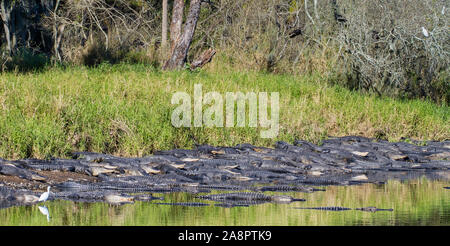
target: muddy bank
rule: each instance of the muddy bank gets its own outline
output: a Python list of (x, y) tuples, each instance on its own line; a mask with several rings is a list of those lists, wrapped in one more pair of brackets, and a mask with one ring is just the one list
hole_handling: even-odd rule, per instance
[(293, 143), (277, 142), (273, 148), (258, 147), (248, 144), (241, 144), (234, 147), (218, 147), (203, 145), (190, 150), (177, 149), (157, 152), (153, 155), (139, 158), (124, 158), (100, 153), (80, 152), (74, 153), (72, 159), (58, 159), (40, 160), (34, 159), (8, 160), (0, 159), (0, 207), (36, 203), (40, 193), (46, 190), (47, 186), (51, 186), (52, 192), (49, 199), (64, 199), (76, 201), (104, 201), (112, 203), (132, 202), (136, 200), (147, 201), (162, 198), (162, 194), (152, 195), (156, 193), (175, 192), (208, 193), (212, 190), (235, 191), (247, 191), (249, 199), (244, 199), (247, 203), (260, 201), (264, 191), (287, 192), (313, 192), (322, 191), (329, 185), (355, 185), (363, 183), (383, 183), (390, 179), (406, 180), (424, 176), (429, 179), (450, 180), (450, 141), (437, 142), (431, 141), (423, 143), (390, 142), (362, 137), (351, 136), (324, 140), (320, 146), (299, 140)]

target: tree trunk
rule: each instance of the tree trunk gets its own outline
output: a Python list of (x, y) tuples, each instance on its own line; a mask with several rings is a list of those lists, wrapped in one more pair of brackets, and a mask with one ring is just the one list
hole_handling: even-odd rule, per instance
[(58, 29), (57, 24), (57, 13), (60, 1), (61, 0), (57, 0), (53, 14), (53, 22), (54, 20), (53, 27), (53, 32), (54, 50), (54, 54), (58, 61), (60, 62), (62, 61), (60, 53), (60, 45), (63, 29), (64, 31), (64, 25), (61, 25)]
[(47, 52), (52, 51), (53, 47), (46, 47), (44, 38), (46, 37), (51, 40), (52, 32), (45, 32), (42, 27), (41, 19), (48, 14), (49, 11), (52, 10), (56, 1), (54, 0), (26, 1), (10, 0), (0, 0), (0, 13), (1, 21), (3, 25), (2, 29), (5, 37), (6, 49), (9, 55), (14, 55), (17, 51), (17, 49), (23, 47), (35, 49)]
[(162, 53), (163, 57), (165, 57), (166, 56), (167, 44), (168, 20), (167, 22), (168, 14), (168, 0), (163, 0), (162, 5), (162, 41), (161, 39)]
[(11, 39), (11, 35), (14, 31), (14, 28), (11, 28), (12, 23), (11, 18), (11, 14), (13, 7), (13, 3), (10, 2), (12, 1), (6, 0), (1, 0), (0, 4), (0, 8), (1, 12), (0, 13), (4, 28), (5, 36), (7, 42), (7, 46), (6, 48), (10, 56), (15, 49), (15, 44), (13, 44), (14, 40)]
[(176, 42), (180, 36), (182, 27), (183, 20), (184, 6), (184, 0), (174, 0), (174, 3), (172, 13), (172, 18), (170, 28), (170, 39), (171, 51), (172, 51)]
[(185, 63), (189, 48), (192, 41), (195, 30), (199, 16), (200, 11), (201, 7), (201, 0), (190, 0), (190, 6), (189, 11), (184, 28), (183, 33), (180, 37), (175, 43), (171, 56), (162, 69), (166, 70), (181, 69)]
[(202, 53), (199, 57), (192, 62), (190, 68), (191, 70), (195, 70), (196, 68), (200, 68), (211, 61), (216, 52), (215, 50), (210, 48)]

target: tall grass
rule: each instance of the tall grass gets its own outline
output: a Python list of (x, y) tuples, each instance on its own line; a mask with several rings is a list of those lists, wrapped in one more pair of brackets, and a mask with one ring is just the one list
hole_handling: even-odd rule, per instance
[[(280, 75), (248, 71), (235, 71), (211, 64), (206, 70), (198, 72), (179, 71), (175, 72), (163, 72), (148, 66), (119, 64), (115, 65), (102, 65), (96, 68), (76, 67), (56, 67), (37, 73), (4, 73), (0, 75), (0, 154), (1, 158), (50, 157), (68, 157), (72, 151), (93, 151), (125, 156), (141, 156), (150, 154), (156, 150), (176, 148), (192, 148), (195, 144), (232, 145), (245, 142), (265, 146), (272, 146), (277, 139), (290, 142), (296, 139), (304, 139), (317, 143), (329, 136), (358, 135), (370, 137), (384, 137), (395, 142), (403, 137), (421, 140), (441, 140), (450, 138), (449, 125), (449, 106), (438, 106), (430, 102), (417, 100), (398, 100), (353, 92), (342, 87), (328, 85), (320, 74), (298, 76)], [(177, 106), (170, 103), (172, 95), (179, 90), (193, 95), (193, 88), (196, 83), (202, 83), (204, 93), (216, 90), (223, 95), (227, 92), (280, 92), (280, 133), (276, 139), (260, 139), (260, 128), (176, 128), (171, 125), (172, 110)]]

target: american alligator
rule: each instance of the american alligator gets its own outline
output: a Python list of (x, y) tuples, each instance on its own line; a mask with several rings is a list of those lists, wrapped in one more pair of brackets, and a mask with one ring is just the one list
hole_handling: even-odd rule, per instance
[(116, 194), (112, 193), (111, 194), (107, 194), (104, 196), (104, 200), (109, 203), (111, 204), (115, 204), (119, 205), (127, 203), (134, 203), (134, 197), (132, 196), (120, 194)]
[(294, 180), (295, 183), (305, 184), (319, 186), (339, 185), (349, 185), (351, 181), (339, 178), (339, 176), (337, 176), (333, 177), (326, 178), (320, 177), (305, 177), (301, 179)]
[(80, 202), (101, 202), (103, 201), (112, 204), (119, 205), (127, 203), (134, 203), (135, 197), (127, 194), (123, 194), (119, 193), (104, 191), (89, 191), (87, 192), (61, 192), (53, 194), (53, 199), (71, 200)]
[(445, 189), (450, 189), (450, 187), (442, 187)]
[(40, 175), (39, 175), (34, 172), (18, 167), (15, 165), (11, 163), (5, 162), (1, 163), (0, 164), (0, 174), (8, 176), (15, 176), (24, 179), (28, 180), (32, 180), (43, 181), (47, 178)]
[[(404, 180), (424, 176), (431, 179), (450, 180), (450, 141), (435, 142), (435, 141), (422, 142), (418, 145), (403, 142), (393, 143), (381, 140), (353, 136), (325, 139), (320, 146), (299, 139), (292, 144), (285, 142), (277, 142), (274, 148), (259, 147), (248, 144), (240, 144), (233, 147), (218, 147), (206, 145), (200, 145), (191, 150), (178, 149), (156, 152), (150, 156), (132, 158), (118, 157), (107, 154), (84, 152), (73, 153), (73, 159), (64, 159), (52, 158), (44, 160), (32, 159), (10, 160), (0, 159), (0, 183), (22, 187), (32, 190), (41, 190), (49, 185), (79, 192), (104, 191), (129, 194), (143, 192), (176, 192), (207, 193), (211, 190), (255, 191), (290, 192), (288, 191), (314, 192), (319, 190), (307, 186), (350, 185), (356, 185), (364, 183), (382, 183), (392, 179)], [(60, 173), (62, 178), (56, 178)], [(247, 194), (242, 197), (252, 197)]]
[(81, 192), (75, 191), (77, 192), (70, 191), (56, 192), (52, 194), (52, 199), (58, 199), (75, 201), (90, 202), (98, 202), (105, 201), (109, 203), (116, 204), (130, 203), (136, 201), (143, 201), (162, 200), (162, 197), (155, 197), (150, 194), (135, 194), (121, 193), (110, 191), (96, 190), (98, 191), (87, 191)]
[(212, 184), (208, 185), (204, 184), (202, 184), (198, 185), (198, 187), (203, 189), (220, 190), (247, 190), (252, 189), (252, 187), (247, 185), (238, 185), (220, 184)]
[(86, 202), (94, 202), (103, 201), (105, 195), (110, 193), (112, 192), (98, 191), (90, 191), (78, 192), (64, 191), (62, 192), (54, 192), (52, 195), (52, 199), (67, 200), (79, 201)]
[(196, 198), (207, 200), (219, 201), (230, 200), (235, 200), (233, 201), (240, 200), (253, 200), (270, 201), (271, 197), (262, 193), (244, 192), (237, 192), (235, 193), (227, 193), (215, 194), (211, 195), (197, 196)]
[(175, 187), (169, 187), (165, 185), (157, 186), (151, 186), (151, 187), (143, 185), (138, 184), (124, 183), (94, 183), (84, 184), (73, 182), (65, 182), (56, 185), (56, 187), (62, 190), (69, 190), (73, 191), (75, 190), (80, 192), (85, 191), (94, 191), (99, 190), (108, 191), (118, 191), (131, 193), (144, 192), (164, 193), (165, 192), (178, 192), (183, 191), (179, 188)]
[(39, 193), (33, 192), (31, 192), (27, 190), (19, 189), (20, 190), (0, 186), (0, 208), (5, 208), (13, 206), (24, 205), (30, 205), (38, 202), (39, 198)]
[(155, 197), (151, 194), (137, 194), (133, 195), (135, 201), (147, 201), (158, 200), (162, 200), (165, 198), (163, 197)]
[(264, 193), (246, 192), (238, 192), (234, 193), (226, 193), (209, 195), (201, 196), (196, 197), (198, 198), (207, 200), (220, 201), (264, 201), (280, 203), (288, 203), (298, 201), (307, 201), (304, 199), (297, 199), (290, 196), (284, 195), (275, 195), (271, 196), (263, 194)]
[(254, 190), (265, 192), (263, 191), (276, 191), (280, 192), (295, 191), (300, 192), (311, 193), (315, 191), (325, 191), (322, 189), (316, 189), (312, 187), (300, 186), (279, 185), (278, 185), (274, 186), (269, 186), (255, 187)]

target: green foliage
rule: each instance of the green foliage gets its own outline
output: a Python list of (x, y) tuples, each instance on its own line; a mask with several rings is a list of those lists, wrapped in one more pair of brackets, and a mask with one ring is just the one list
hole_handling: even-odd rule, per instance
[[(186, 71), (164, 72), (144, 64), (135, 65), (123, 64), (111, 65), (104, 63), (94, 68), (82, 67), (56, 67), (37, 73), (4, 73), (0, 75), (0, 157), (5, 158), (45, 157), (52, 156), (68, 157), (72, 151), (95, 151), (127, 156), (143, 156), (157, 150), (177, 148), (190, 148), (197, 144), (232, 146), (245, 142), (262, 146), (272, 146), (278, 140), (293, 142), (296, 138), (316, 142), (331, 136), (360, 135), (398, 141), (403, 137), (420, 140), (441, 140), (450, 138), (448, 131), (450, 108), (419, 100), (397, 100), (352, 92), (341, 86), (328, 86), (324, 78), (316, 74), (302, 76), (278, 75), (267, 73), (235, 71), (212, 66), (208, 71), (203, 70), (192, 72)], [(172, 95), (179, 90), (192, 95), (194, 83), (202, 83), (204, 92), (216, 91), (222, 94), (226, 92), (280, 92), (280, 133), (276, 139), (260, 139), (260, 128), (245, 127), (225, 128), (174, 128), (170, 120), (173, 109), (177, 106), (170, 103)]]
[(150, 55), (143, 51), (138, 51), (126, 46), (124, 47), (114, 47), (106, 48), (102, 42), (96, 42), (89, 46), (86, 52), (82, 55), (81, 59), (81, 63), (86, 66), (93, 67), (103, 63), (114, 64), (122, 63), (137, 64), (142, 64), (149, 65), (155, 67), (159, 67), (159, 61), (155, 57)]
[(20, 48), (12, 57), (8, 57), (4, 63), (3, 70), (9, 71), (16, 70), (22, 72), (41, 70), (49, 64), (49, 58), (45, 54), (32, 52), (33, 50), (25, 48)]
[(82, 64), (90, 67), (100, 65), (98, 64), (107, 63), (114, 64), (119, 62), (123, 57), (125, 52), (124, 50), (117, 50), (107, 49), (104, 44), (105, 43), (100, 42), (96, 42), (94, 43), (88, 47), (87, 52), (84, 53), (82, 57)]

